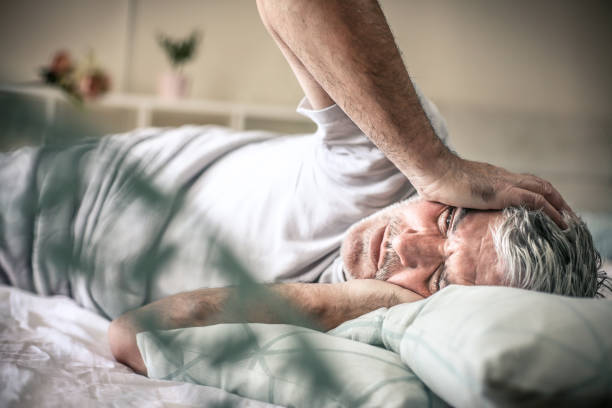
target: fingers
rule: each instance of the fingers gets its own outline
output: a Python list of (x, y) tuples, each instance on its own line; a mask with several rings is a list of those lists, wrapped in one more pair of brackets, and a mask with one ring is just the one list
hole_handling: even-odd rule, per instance
[(551, 183), (536, 176), (529, 174), (524, 174), (518, 184), (519, 187), (533, 192), (542, 195), (556, 210), (561, 211), (563, 210), (572, 212), (572, 210), (562, 197), (560, 193), (555, 189)]
[[(460, 178), (455, 174), (445, 175), (443, 179), (428, 183), (428, 189), (418, 190), (429, 200), (438, 201), (446, 204), (479, 209), (502, 209), (508, 206), (525, 206), (531, 209), (541, 209), (560, 227), (566, 230), (567, 226), (562, 215), (563, 211), (573, 214), (570, 208), (557, 190), (547, 181), (533, 175), (525, 174), (516, 174), (499, 167), (484, 163), (463, 160), (458, 167), (453, 167), (453, 173), (460, 173)], [(433, 193), (424, 195), (428, 190)]]
[(546, 215), (547, 215), (562, 229), (567, 229), (568, 226), (560, 212), (542, 195), (528, 190), (523, 189), (511, 195), (510, 205), (515, 206), (523, 205), (531, 209), (542, 209)]
[(424, 299), (424, 297), (413, 291), (406, 289), (402, 288), (398, 286), (399, 289), (395, 291), (394, 302), (396, 304), (410, 303)]

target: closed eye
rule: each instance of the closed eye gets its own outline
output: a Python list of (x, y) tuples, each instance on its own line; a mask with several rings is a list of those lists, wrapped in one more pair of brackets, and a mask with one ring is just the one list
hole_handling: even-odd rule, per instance
[(448, 236), (448, 233), (453, 221), (453, 217), (456, 211), (456, 207), (448, 206), (443, 210), (438, 219), (438, 225), (440, 232), (443, 236)]

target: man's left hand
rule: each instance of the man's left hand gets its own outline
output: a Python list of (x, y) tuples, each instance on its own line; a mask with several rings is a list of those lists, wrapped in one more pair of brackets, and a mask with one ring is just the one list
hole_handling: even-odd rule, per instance
[(480, 209), (501, 209), (511, 206), (524, 206), (531, 209), (542, 209), (556, 224), (565, 229), (567, 225), (560, 211), (572, 212), (570, 208), (556, 189), (549, 182), (531, 174), (518, 174), (490, 164), (462, 159), (449, 152), (437, 165), (430, 168), (437, 169), (436, 174), (410, 178), (412, 183), (423, 198), (430, 201), (436, 201), (453, 206)]

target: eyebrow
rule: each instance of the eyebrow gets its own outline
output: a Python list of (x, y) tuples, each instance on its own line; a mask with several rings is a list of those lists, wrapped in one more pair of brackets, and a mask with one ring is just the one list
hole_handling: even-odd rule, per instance
[(460, 207), (456, 209), (457, 213), (454, 218), (453, 220), (453, 224), (451, 228), (451, 234), (455, 233), (458, 227), (461, 222), (469, 212), (469, 210), (465, 208), (461, 207)]

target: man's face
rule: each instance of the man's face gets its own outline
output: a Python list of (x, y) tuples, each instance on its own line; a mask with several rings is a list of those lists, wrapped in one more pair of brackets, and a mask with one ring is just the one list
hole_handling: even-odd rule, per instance
[(357, 223), (350, 228), (342, 244), (341, 252), (345, 270), (351, 278), (361, 279), (376, 278), (396, 284), (426, 297), (450, 284), (473, 285), (502, 285), (503, 275), (497, 259), (490, 229), (502, 215), (500, 211), (467, 210), (417, 199), (403, 202), (387, 208)]

